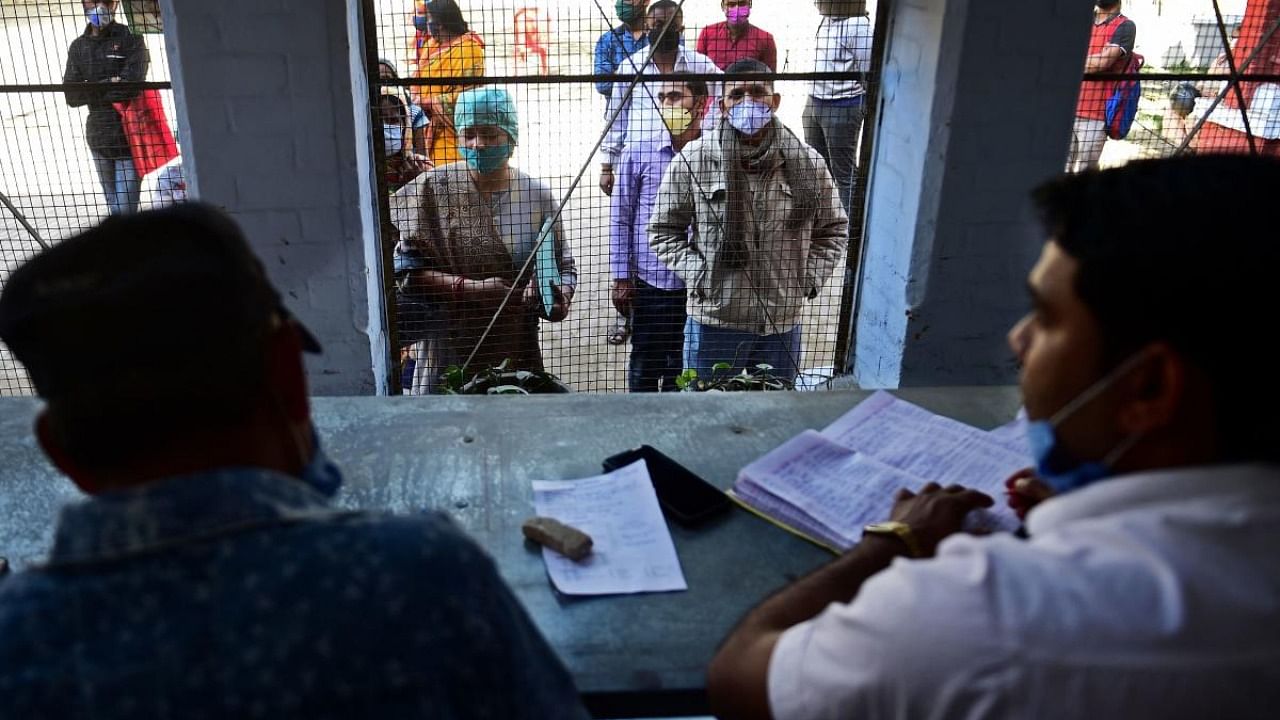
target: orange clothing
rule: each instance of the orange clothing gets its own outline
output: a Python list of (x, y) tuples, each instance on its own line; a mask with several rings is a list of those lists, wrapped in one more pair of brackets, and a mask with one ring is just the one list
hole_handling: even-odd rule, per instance
[[(485, 72), (485, 43), (475, 32), (469, 32), (442, 45), (433, 38), (428, 38), (417, 51), (415, 78), (440, 78), (482, 77)], [(431, 160), (438, 166), (461, 160), (457, 136), (453, 124), (454, 104), (459, 93), (478, 85), (424, 85), (416, 88), (415, 101), (430, 114), (430, 123), (428, 149)]]

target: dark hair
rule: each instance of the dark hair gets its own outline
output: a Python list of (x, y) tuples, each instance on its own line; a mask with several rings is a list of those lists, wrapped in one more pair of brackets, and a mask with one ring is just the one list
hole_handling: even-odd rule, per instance
[(1273, 378), (1274, 362), (1264, 340), (1280, 309), (1275, 293), (1275, 273), (1280, 264), (1280, 249), (1274, 225), (1266, 220), (1280, 182), (1280, 161), (1234, 155), (1210, 155), (1174, 159), (1137, 161), (1120, 168), (1065, 176), (1042, 185), (1032, 193), (1048, 236), (1079, 264), (1073, 288), (1098, 324), (1103, 344), (1104, 362), (1111, 367), (1148, 344), (1163, 341), (1203, 373), (1212, 384), (1219, 437), (1226, 460), (1280, 460), (1276, 407), (1280, 406), (1280, 384)]
[[(772, 74), (774, 71), (764, 63), (758, 60), (751, 58), (745, 58), (734, 62), (725, 69), (725, 75), (730, 77), (730, 80), (726, 80), (726, 84), (733, 82), (732, 76), (736, 75), (751, 74)], [(762, 81), (772, 89), (774, 83), (770, 80)]]
[(649, 5), (646, 11), (646, 16), (653, 14), (655, 11), (663, 9), (673, 9), (678, 17), (682, 17), (682, 10), (681, 5), (673, 0), (659, 0)]
[(701, 79), (694, 77), (685, 77), (693, 75), (687, 71), (677, 71), (662, 77), (664, 81), (672, 80), (686, 85), (696, 98), (705, 98), (709, 95), (709, 91), (707, 82)]
[(754, 58), (743, 58), (729, 65), (725, 70), (725, 74), (729, 75), (736, 74), (772, 74), (774, 71), (766, 64)]
[(1104, 10), (1109, 10), (1118, 6), (1121, 4), (1121, 0), (1095, 0), (1094, 4), (1098, 7)]
[(248, 417), (266, 386), (265, 347), (279, 299), (236, 224), (219, 209), (192, 203), (155, 211), (111, 217), (97, 227), (52, 247), (14, 272), (0, 297), (0, 335), (27, 369), (38, 394), (47, 401), (49, 427), (66, 453), (84, 468), (118, 468), (173, 438), (234, 425)]
[(403, 128), (407, 129), (407, 125), (409, 120), (407, 107), (405, 101), (393, 94), (385, 93), (379, 96), (379, 118), (383, 125), (387, 125), (386, 110), (389, 103), (393, 113), (395, 122)]
[(453, 0), (429, 0), (426, 6), (433, 22), (450, 35), (456, 36), (465, 34), (469, 31), (469, 27), (457, 3)]

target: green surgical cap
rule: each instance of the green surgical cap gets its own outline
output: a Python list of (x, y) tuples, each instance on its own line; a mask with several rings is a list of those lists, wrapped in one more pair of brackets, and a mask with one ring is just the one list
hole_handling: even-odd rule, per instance
[(454, 113), (454, 121), (457, 132), (460, 136), (467, 128), (475, 126), (492, 125), (499, 127), (509, 135), (513, 144), (518, 143), (518, 120), (514, 103), (508, 92), (497, 88), (485, 87), (462, 92), (457, 98)]

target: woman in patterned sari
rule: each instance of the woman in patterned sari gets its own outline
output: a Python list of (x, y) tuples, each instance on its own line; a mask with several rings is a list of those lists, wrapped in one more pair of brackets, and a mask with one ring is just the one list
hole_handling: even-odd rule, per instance
[(556, 216), (559, 203), (547, 185), (508, 164), (519, 137), (515, 107), (507, 92), (493, 87), (467, 91), (458, 97), (455, 117), (465, 161), (441, 166), (423, 174), (393, 196), (390, 210), (400, 238), (396, 251), (397, 280), (404, 296), (422, 300), (413, 305), (418, 316), (401, 318), (400, 327), (413, 327), (415, 368), (412, 395), (435, 391), (441, 373), (450, 366), (466, 366), (467, 376), (507, 361), (510, 369), (542, 371), (543, 361), (538, 339), (538, 318), (557, 323), (567, 317), (577, 281), (576, 266), (557, 218), (545, 242), (550, 244), (561, 283), (552, 286), (552, 305), (546, 309), (537, 284), (536, 246), (544, 224)]

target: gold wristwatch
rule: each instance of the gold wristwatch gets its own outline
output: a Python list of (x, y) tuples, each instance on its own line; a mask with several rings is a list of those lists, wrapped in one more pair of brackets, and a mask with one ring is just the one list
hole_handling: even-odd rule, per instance
[(890, 520), (871, 524), (864, 526), (864, 533), (896, 537), (905, 545), (911, 558), (922, 558), (922, 550), (918, 540), (911, 527), (903, 522)]

